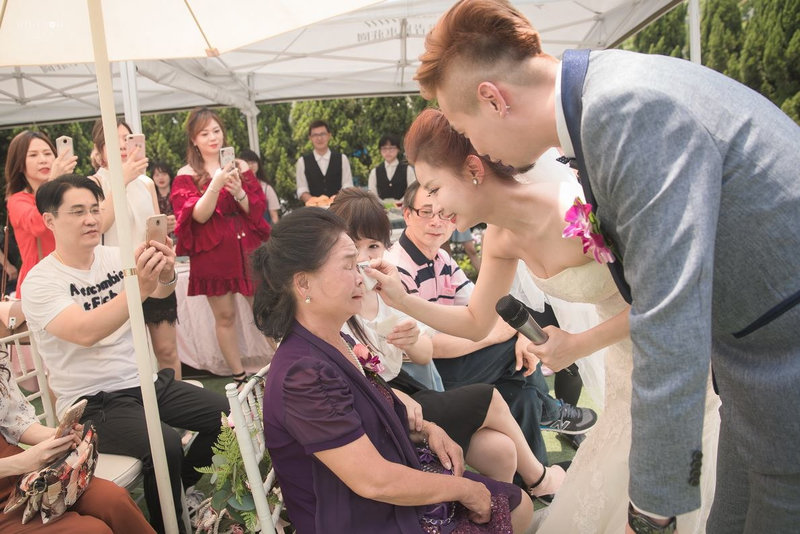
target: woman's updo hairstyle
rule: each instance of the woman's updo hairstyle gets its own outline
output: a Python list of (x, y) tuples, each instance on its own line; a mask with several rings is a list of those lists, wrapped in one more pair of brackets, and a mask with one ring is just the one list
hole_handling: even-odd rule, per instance
[(445, 169), (466, 178), (465, 165), (467, 157), (471, 155), (479, 157), (485, 166), (499, 178), (508, 179), (513, 179), (515, 172), (512, 167), (493, 161), (489, 157), (479, 155), (472, 145), (468, 138), (454, 130), (447, 119), (441, 111), (431, 108), (427, 108), (420, 113), (412, 123), (405, 137), (404, 144), (408, 161), (412, 166), (420, 162), (424, 162), (433, 167)]
[(256, 287), (253, 310), (256, 326), (267, 336), (277, 339), (285, 337), (296, 314), (296, 301), (293, 289), (293, 275), (302, 272), (313, 272), (322, 267), (341, 234), (349, 230), (342, 219), (325, 209), (314, 207), (305, 207), (293, 211), (281, 219), (272, 228), (269, 240), (258, 247), (251, 256), (253, 276)]

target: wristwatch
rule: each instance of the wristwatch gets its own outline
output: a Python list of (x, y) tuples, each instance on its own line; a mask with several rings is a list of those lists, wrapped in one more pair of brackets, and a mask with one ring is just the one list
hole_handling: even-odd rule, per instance
[(672, 517), (668, 524), (662, 526), (655, 523), (652, 519), (633, 508), (632, 504), (629, 504), (628, 513), (628, 523), (633, 531), (637, 534), (673, 534), (676, 530), (676, 518)]

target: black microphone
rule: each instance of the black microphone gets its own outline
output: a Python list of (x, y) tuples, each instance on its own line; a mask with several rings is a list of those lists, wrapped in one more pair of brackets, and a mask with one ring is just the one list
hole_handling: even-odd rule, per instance
[[(498, 300), (495, 309), (499, 316), (513, 328), (535, 344), (540, 345), (544, 343), (548, 340), (548, 336), (531, 316), (522, 302), (511, 295), (506, 295)], [(565, 369), (567, 373), (574, 376), (578, 373), (578, 369), (577, 364), (573, 363)]]

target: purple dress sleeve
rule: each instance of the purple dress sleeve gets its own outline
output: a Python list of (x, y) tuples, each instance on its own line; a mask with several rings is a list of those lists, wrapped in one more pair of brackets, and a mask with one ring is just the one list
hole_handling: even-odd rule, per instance
[(285, 407), (285, 427), (309, 455), (321, 451), (336, 448), (355, 441), (365, 433), (360, 416), (354, 409), (352, 392), (348, 383), (329, 363), (317, 362), (297, 362), (288, 370), (282, 385), (283, 403)]

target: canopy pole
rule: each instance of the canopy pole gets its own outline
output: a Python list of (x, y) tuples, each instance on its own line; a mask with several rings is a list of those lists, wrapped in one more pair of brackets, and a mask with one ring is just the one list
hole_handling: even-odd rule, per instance
[(256, 154), (260, 155), (259, 140), (259, 135), (257, 125), (257, 116), (252, 114), (248, 112), (249, 113), (245, 113), (248, 135), (249, 146)]
[(701, 65), (701, 41), (700, 18), (700, 11), (699, 0), (689, 0), (688, 5), (689, 30), (690, 52), (690, 60)]
[(246, 122), (247, 126), (249, 146), (256, 154), (260, 156), (259, 137), (257, 122), (257, 115), (259, 111), (255, 103), (253, 96), (255, 89), (254, 73), (250, 72), (247, 76), (248, 96), (251, 104), (247, 110), (243, 110), (246, 117)]
[(138, 95), (136, 67), (135, 62), (131, 61), (124, 61), (119, 64), (122, 86), (123, 104), (125, 120), (134, 133), (142, 133), (142, 126)]
[[(163, 521), (167, 534), (178, 534), (178, 529), (169, 476), (153, 379), (153, 372), (147, 344), (137, 275), (131, 275), (124, 278), (136, 359), (138, 368), (146, 423), (149, 438)], [(87, 0), (95, 60), (95, 67), (111, 180), (115, 213), (127, 214), (127, 197), (124, 185), (113, 96), (110, 66), (108, 57), (101, 0)], [(129, 218), (124, 215), (116, 218), (123, 268), (130, 269), (135, 267)]]

